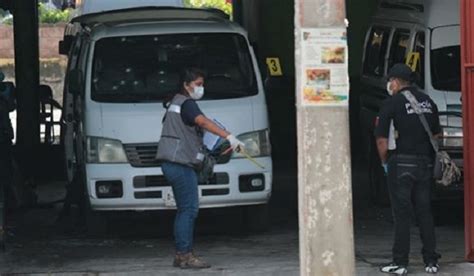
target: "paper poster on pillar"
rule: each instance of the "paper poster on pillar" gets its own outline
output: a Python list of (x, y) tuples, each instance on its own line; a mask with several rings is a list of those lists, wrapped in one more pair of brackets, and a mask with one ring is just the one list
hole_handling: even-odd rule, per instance
[(348, 63), (347, 32), (345, 28), (314, 28), (310, 29), (302, 29), (302, 63), (303, 82), (301, 94), (302, 98), (302, 105), (331, 106), (348, 106), (349, 92)]

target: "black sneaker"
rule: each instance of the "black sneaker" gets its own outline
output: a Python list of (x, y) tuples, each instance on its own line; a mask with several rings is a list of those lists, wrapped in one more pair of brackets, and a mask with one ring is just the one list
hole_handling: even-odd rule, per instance
[(387, 273), (397, 275), (407, 275), (408, 271), (406, 266), (395, 264), (397, 263), (391, 263), (389, 264), (384, 266), (380, 268), (380, 271), (384, 273)]
[(428, 263), (425, 267), (425, 272), (430, 274), (434, 274), (438, 273), (439, 269), (439, 265), (436, 263)]

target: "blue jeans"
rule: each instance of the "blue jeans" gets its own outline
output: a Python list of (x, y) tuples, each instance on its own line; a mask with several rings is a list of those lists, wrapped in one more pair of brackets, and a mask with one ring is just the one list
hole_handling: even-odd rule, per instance
[[(431, 191), (433, 183), (433, 165), (432, 161), (429, 157), (409, 155), (394, 155), (389, 159), (388, 166), (388, 186), (392, 208), (395, 229), (394, 242), (392, 250), (394, 262), (400, 265), (408, 265), (408, 260), (410, 248), (410, 230), (412, 213), (414, 208), (415, 216), (419, 227), (421, 240), (423, 245), (422, 251), (423, 259), (426, 264), (431, 262), (436, 263), (440, 255), (435, 252), (436, 248), (436, 243), (433, 219), (431, 209)], [(414, 207), (412, 204), (413, 199)]]
[(175, 218), (174, 227), (175, 244), (177, 253), (181, 254), (185, 253), (192, 252), (193, 248), (193, 240), (195, 220), (197, 217), (199, 208), (198, 181), (196, 173), (193, 168), (184, 165), (168, 162), (162, 163), (162, 170), (167, 181), (171, 184), (177, 207), (177, 213)]

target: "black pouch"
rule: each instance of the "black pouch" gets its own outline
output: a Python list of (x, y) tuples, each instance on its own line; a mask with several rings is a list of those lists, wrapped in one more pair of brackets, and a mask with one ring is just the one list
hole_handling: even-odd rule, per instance
[(214, 175), (214, 168), (215, 164), (221, 164), (228, 163), (232, 156), (232, 151), (228, 151), (230, 144), (227, 140), (224, 140), (214, 148), (213, 152), (206, 149), (204, 151), (203, 149), (204, 159), (201, 165), (197, 168), (198, 178), (198, 183), (208, 183)]
[(208, 183), (213, 176), (214, 174), (214, 165), (216, 164), (216, 160), (211, 153), (212, 152), (206, 151), (204, 154), (204, 158), (202, 163), (201, 164), (197, 169), (198, 181), (198, 183)]

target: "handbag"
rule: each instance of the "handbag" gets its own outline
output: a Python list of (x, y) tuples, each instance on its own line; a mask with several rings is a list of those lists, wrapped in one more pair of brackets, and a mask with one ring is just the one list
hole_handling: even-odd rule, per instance
[(216, 160), (209, 151), (205, 150), (204, 154), (204, 158), (202, 162), (198, 168), (197, 167), (198, 183), (208, 183), (213, 176), (214, 174), (214, 165), (216, 164)]
[(204, 159), (198, 169), (197, 167), (198, 181), (200, 183), (209, 183), (214, 176), (214, 168), (215, 164), (220, 163), (218, 164), (228, 163), (232, 155), (232, 151), (228, 151), (230, 144), (227, 140), (223, 140), (215, 146), (215, 148), (211, 151), (207, 149), (208, 148), (203, 149)]
[(433, 168), (433, 177), (438, 185), (448, 186), (455, 182), (459, 180), (461, 176), (461, 172), (455, 163), (450, 157), (446, 151), (440, 151), (437, 141), (435, 139), (427, 121), (422, 111), (419, 107), (419, 103), (410, 91), (406, 90), (402, 92), (402, 93), (409, 102), (412, 108), (418, 116), (422, 124), (430, 139), (430, 142), (435, 152), (435, 160)]

